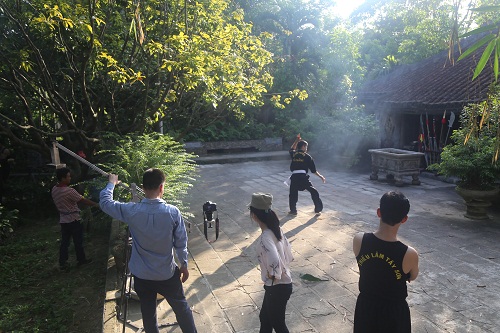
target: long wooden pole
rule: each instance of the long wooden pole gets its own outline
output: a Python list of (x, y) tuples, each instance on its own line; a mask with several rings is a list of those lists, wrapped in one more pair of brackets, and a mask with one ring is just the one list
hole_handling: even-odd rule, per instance
[[(72, 151), (55, 141), (54, 140), (51, 155), (53, 164), (57, 168), (65, 166), (65, 164), (61, 164), (59, 158), (59, 154), (58, 149), (60, 149), (89, 167), (93, 170), (99, 173), (104, 176), (108, 177), (109, 174), (98, 167)], [(134, 184), (138, 196), (143, 198), (144, 194), (143, 190)], [(130, 187), (122, 182), (117, 184), (125, 188), (130, 191), (132, 191)]]

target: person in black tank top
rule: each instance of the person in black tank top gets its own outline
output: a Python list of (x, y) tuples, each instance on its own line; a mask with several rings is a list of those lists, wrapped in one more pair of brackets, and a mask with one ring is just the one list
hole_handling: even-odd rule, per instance
[(402, 333), (411, 332), (410, 310), (406, 301), (407, 293), (406, 283), (414, 280), (418, 274), (418, 253), (411, 247), (404, 244), (397, 239), (397, 233), (401, 225), (407, 221), (410, 204), (407, 198), (400, 192), (392, 191), (384, 194), (380, 201), (380, 206), (377, 211), (380, 222), (378, 230), (373, 233), (360, 233), (355, 236), (353, 242), (353, 249), (360, 272), (359, 285), (360, 294), (357, 299), (354, 318), (354, 333)]

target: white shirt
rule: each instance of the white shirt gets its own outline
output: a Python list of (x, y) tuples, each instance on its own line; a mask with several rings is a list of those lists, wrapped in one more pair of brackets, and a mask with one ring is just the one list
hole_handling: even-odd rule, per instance
[[(269, 286), (279, 284), (288, 284), (292, 282), (290, 269), (289, 266), (293, 258), (290, 244), (280, 228), (282, 238), (279, 242), (270, 228), (263, 231), (256, 245), (257, 255), (261, 270), (261, 278), (265, 285)], [(274, 284), (271, 276), (275, 276)]]

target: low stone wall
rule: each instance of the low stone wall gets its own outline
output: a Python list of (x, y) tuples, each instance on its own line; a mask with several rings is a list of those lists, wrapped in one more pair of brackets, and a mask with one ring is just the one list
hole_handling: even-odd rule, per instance
[(254, 140), (222, 141), (212, 142), (187, 142), (183, 144), (186, 151), (201, 156), (213, 154), (248, 152), (276, 151), (283, 150), (283, 145), (282, 138), (264, 138), (266, 139)]

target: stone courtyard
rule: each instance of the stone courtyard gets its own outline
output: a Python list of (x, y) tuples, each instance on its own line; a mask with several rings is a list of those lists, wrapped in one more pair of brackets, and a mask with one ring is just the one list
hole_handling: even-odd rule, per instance
[[(500, 267), (500, 213), (496, 208), (490, 211), (491, 220), (475, 221), (464, 217), (465, 205), (454, 190), (454, 185), (430, 177), (420, 177), (421, 185), (410, 185), (410, 181), (402, 187), (383, 181), (369, 180), (369, 173), (352, 173), (334, 170), (326, 164), (318, 163), (318, 168), (328, 181), (323, 185), (318, 177), (311, 176), (325, 205), (323, 215), (315, 217), (312, 202), (308, 193), (299, 193), (298, 216), (288, 216), (288, 188), (282, 183), (288, 175), (289, 160), (275, 160), (226, 164), (200, 165), (198, 178), (188, 195), (186, 204), (194, 216), (188, 219), (191, 224), (189, 238), (190, 264), (190, 278), (185, 284), (186, 295), (193, 310), (199, 332), (234, 332), (247, 333), (260, 331), (258, 315), (263, 295), (263, 289), (253, 246), (260, 232), (256, 224), (251, 222), (247, 208), (252, 192), (268, 192), (274, 195), (274, 208), (281, 219), (281, 225), (291, 243), (295, 259), (291, 264), (294, 291), (287, 306), (287, 323), (291, 332), (352, 332), (354, 307), (357, 294), (358, 269), (352, 251), (352, 238), (358, 231), (374, 231), (378, 224), (376, 211), (380, 197), (385, 191), (396, 189), (406, 194), (411, 204), (409, 220), (400, 230), (400, 239), (417, 249), (420, 255), (420, 276), (408, 286), (413, 332), (500, 332), (500, 285), (497, 280)], [(221, 229), (219, 239), (209, 244), (203, 233), (202, 205), (207, 201), (216, 202)], [(104, 315), (104, 332), (122, 332), (122, 323), (116, 320), (113, 298), (109, 297)], [(138, 332), (142, 324), (138, 302), (131, 299), (128, 317), (132, 325), (127, 325), (126, 332)], [(159, 322), (175, 322), (174, 316), (165, 300), (158, 305)], [(310, 282), (300, 277), (307, 273), (326, 281)], [(162, 328), (161, 332), (181, 332), (177, 325)], [(215, 230), (209, 229), (209, 239), (215, 238)]]

